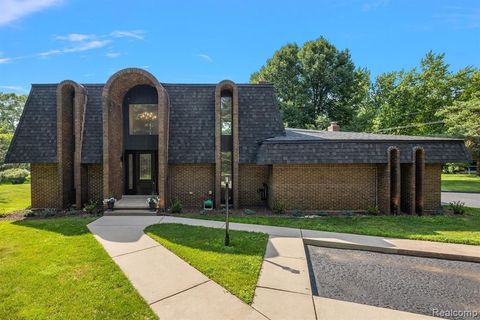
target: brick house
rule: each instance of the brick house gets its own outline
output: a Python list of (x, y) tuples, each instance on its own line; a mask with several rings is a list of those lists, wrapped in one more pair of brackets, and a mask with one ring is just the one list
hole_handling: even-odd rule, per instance
[(31, 163), (32, 208), (64, 208), (74, 204), (79, 207), (90, 200), (100, 200), (112, 195), (118, 199), (127, 194), (159, 194), (161, 209), (168, 208), (171, 199), (179, 198), (184, 207), (202, 207), (202, 199), (213, 197), (218, 208), (225, 201), (226, 185), (221, 183), (227, 175), (232, 182), (228, 191), (234, 208), (271, 206), (274, 201), (283, 201), (288, 209), (359, 210), (377, 206), (386, 215), (398, 210), (408, 213), (419, 213), (440, 207), (440, 185), (441, 163), (466, 161), (470, 158), (462, 140), (439, 138), (400, 136), (342, 132), (334, 122), (327, 131), (284, 129), (273, 86), (264, 84), (236, 84), (230, 81), (223, 81), (217, 84), (162, 84), (151, 74), (141, 69), (129, 68), (116, 73), (104, 84), (79, 84), (73, 81), (64, 81), (58, 84), (33, 84), (22, 116), (6, 158), (9, 163)]

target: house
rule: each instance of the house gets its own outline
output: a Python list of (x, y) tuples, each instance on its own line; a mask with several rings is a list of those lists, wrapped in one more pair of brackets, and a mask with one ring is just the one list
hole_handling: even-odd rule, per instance
[[(9, 163), (31, 163), (32, 208), (65, 208), (73, 204), (78, 207), (91, 200), (100, 200), (111, 195), (118, 199), (127, 194), (159, 194), (159, 208), (166, 209), (175, 197), (186, 207), (201, 207), (203, 198), (213, 198), (217, 207), (225, 203), (227, 188), (234, 208), (271, 206), (276, 202), (284, 202), (287, 209), (360, 210), (377, 207), (385, 214), (398, 212), (419, 213), (440, 208), (440, 186), (441, 164), (448, 162), (465, 162), (470, 158), (462, 140), (440, 138), (401, 136), (343, 132), (333, 122), (328, 131), (301, 130), (284, 128), (273, 86), (265, 84), (236, 84), (230, 80), (215, 84), (163, 84), (145, 70), (129, 68), (117, 72), (104, 84), (79, 84), (73, 81), (64, 81), (58, 84), (33, 84), (22, 116), (6, 158)], [(231, 182), (230, 186), (223, 182), (227, 176)]]

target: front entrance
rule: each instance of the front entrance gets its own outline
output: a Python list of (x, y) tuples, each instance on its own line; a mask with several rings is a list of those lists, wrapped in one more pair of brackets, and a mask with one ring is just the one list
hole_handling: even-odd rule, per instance
[(149, 151), (125, 151), (125, 194), (134, 195), (146, 195), (157, 194), (158, 191), (157, 186), (157, 152)]

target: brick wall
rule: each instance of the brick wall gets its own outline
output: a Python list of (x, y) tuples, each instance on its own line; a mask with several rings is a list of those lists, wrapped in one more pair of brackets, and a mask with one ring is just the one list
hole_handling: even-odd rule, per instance
[(170, 173), (170, 194), (169, 198), (173, 200), (178, 197), (184, 208), (203, 208), (203, 198), (207, 196), (210, 190), (214, 196), (215, 178), (215, 164), (183, 164), (181, 165), (170, 165), (169, 169)]
[(390, 169), (388, 164), (377, 164), (377, 177), (378, 199), (378, 208), (381, 214), (390, 215)]
[(441, 208), (441, 164), (425, 164), (424, 183), (423, 187), (424, 195), (424, 210), (433, 210)]
[(61, 200), (58, 196), (60, 190), (58, 182), (58, 169), (56, 164), (31, 164), (31, 194), (32, 208), (62, 208)]
[(347, 210), (364, 209), (375, 206), (376, 165), (274, 165), (272, 172), (272, 194), (273, 200), (279, 199), (285, 202), (288, 209), (313, 209), (336, 210)]
[(103, 197), (103, 165), (88, 165), (86, 169), (87, 175), (87, 193), (88, 201), (92, 200), (95, 201), (102, 201)]
[(239, 207), (255, 207), (266, 206), (266, 200), (261, 200), (261, 196), (257, 189), (263, 188), (263, 183), (268, 184), (269, 176), (269, 166), (249, 165), (239, 165)]

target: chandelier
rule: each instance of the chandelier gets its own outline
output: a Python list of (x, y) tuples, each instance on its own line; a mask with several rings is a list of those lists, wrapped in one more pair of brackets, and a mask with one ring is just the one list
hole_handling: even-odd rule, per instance
[(157, 115), (153, 112), (148, 112), (146, 111), (138, 115), (138, 119), (145, 121), (152, 121), (156, 119), (157, 119)]

